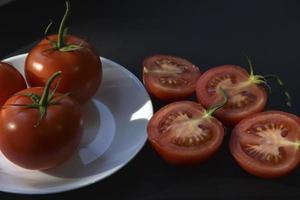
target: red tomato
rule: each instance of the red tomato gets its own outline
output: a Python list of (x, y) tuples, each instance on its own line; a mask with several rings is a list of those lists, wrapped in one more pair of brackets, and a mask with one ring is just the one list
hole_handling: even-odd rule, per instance
[(17, 92), (26, 88), (26, 83), (23, 77), (22, 76), (14, 67), (9, 64), (8, 63), (0, 62), (0, 109), (1, 107), (9, 97)]
[[(62, 51), (58, 49), (54, 49), (47, 39), (43, 40), (32, 49), (27, 57), (25, 65), (25, 72), (26, 78), (30, 86), (44, 86), (48, 78), (56, 71), (62, 71), (62, 78), (59, 86), (58, 91), (63, 93), (70, 92), (72, 97), (79, 101), (77, 102), (84, 103), (90, 99), (91, 99), (98, 89), (100, 85), (102, 77), (102, 66), (99, 57), (92, 46), (82, 39), (68, 34), (65, 38), (65, 44), (75, 44), (83, 47), (73, 51)], [(57, 35), (52, 35), (47, 38), (53, 41), (57, 41)]]
[(182, 58), (164, 55), (157, 55), (146, 58), (143, 63), (143, 81), (148, 91), (154, 96), (159, 99), (167, 101), (173, 101), (183, 99), (193, 94), (195, 90), (196, 81), (201, 74), (198, 67), (186, 60)]
[(220, 109), (216, 112), (215, 116), (223, 122), (228, 125), (233, 125), (237, 123), (244, 118), (252, 114), (259, 112), (263, 110), (266, 104), (267, 100), (267, 95), (265, 89), (261, 86), (255, 82), (259, 80), (254, 76), (250, 76), (248, 72), (242, 68), (238, 66), (232, 65), (222, 65), (224, 66), (215, 67), (206, 71), (202, 76), (198, 79), (196, 87), (196, 94), (198, 99), (205, 107), (209, 107), (219, 101), (222, 97), (219, 92), (217, 92), (220, 88), (224, 89), (229, 97), (227, 105)]
[[(83, 131), (80, 107), (78, 103), (73, 98), (56, 93), (51, 101), (45, 107), (46, 111), (43, 117), (41, 119), (41, 114), (40, 107), (31, 107), (34, 100), (38, 99), (44, 93), (44, 88), (40, 87), (33, 87), (19, 92), (15, 95), (9, 98), (4, 105), (0, 113), (0, 148), (3, 154), (12, 162), (24, 168), (41, 170), (51, 168), (61, 163), (70, 157), (77, 147), (79, 143)], [(28, 94), (34, 94), (35, 96), (29, 97)], [(34, 105), (38, 105), (37, 101)]]
[(292, 114), (279, 111), (268, 111), (266, 112), (258, 113), (243, 120), (235, 127), (232, 133), (230, 141), (230, 149), (232, 154), (241, 167), (245, 169), (248, 172), (257, 176), (269, 178), (279, 177), (287, 174), (296, 168), (300, 161), (300, 153), (299, 149), (300, 145), (300, 121), (298, 117)]
[(186, 165), (195, 164), (210, 158), (219, 148), (223, 140), (224, 132), (223, 125), (216, 119), (210, 116), (206, 116), (206, 111), (200, 104), (189, 101), (182, 101), (169, 104), (158, 111), (151, 119), (147, 128), (149, 141), (162, 158), (171, 163), (174, 164)]

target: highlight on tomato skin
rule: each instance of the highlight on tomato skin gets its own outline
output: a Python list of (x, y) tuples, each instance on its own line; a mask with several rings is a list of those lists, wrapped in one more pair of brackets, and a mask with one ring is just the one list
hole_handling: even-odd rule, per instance
[(215, 118), (207, 114), (206, 110), (198, 103), (190, 101), (180, 101), (169, 104), (155, 113), (148, 124), (147, 130), (149, 142), (159, 155), (166, 161), (171, 164), (180, 165), (194, 165), (202, 162), (213, 156), (219, 149), (222, 143), (224, 135), (224, 128), (221, 122), (220, 122)]
[(224, 89), (227, 93), (229, 98), (227, 105), (220, 109), (216, 112), (215, 116), (222, 121), (225, 125), (232, 126), (236, 124), (244, 118), (253, 114), (263, 111), (266, 105), (267, 101), (267, 93), (264, 87), (259, 84), (261, 80), (255, 76), (257, 75), (250, 74), (244, 69), (238, 66), (234, 65), (223, 65), (221, 66), (213, 67), (201, 75), (197, 82), (196, 87), (196, 95), (199, 102), (207, 108), (216, 102), (221, 98), (221, 95), (217, 92), (219, 88)]
[(190, 96), (195, 92), (195, 88), (196, 82), (201, 73), (198, 67), (193, 64), (189, 61), (183, 58), (167, 55), (154, 55), (144, 59), (143, 64), (143, 81), (146, 88), (148, 92), (156, 98), (165, 101), (170, 102), (175, 101), (182, 100)]
[(284, 176), (292, 172), (299, 165), (300, 159), (300, 121), (297, 115), (280, 111), (267, 111), (252, 115), (242, 120), (234, 129), (231, 135), (230, 142), (230, 150), (237, 163), (247, 172), (256, 176), (264, 178), (275, 178)]
[(17, 92), (27, 88), (27, 86), (25, 80), (19, 71), (13, 67), (13, 66), (8, 63), (2, 62), (0, 62), (0, 109), (5, 102), (8, 98)]

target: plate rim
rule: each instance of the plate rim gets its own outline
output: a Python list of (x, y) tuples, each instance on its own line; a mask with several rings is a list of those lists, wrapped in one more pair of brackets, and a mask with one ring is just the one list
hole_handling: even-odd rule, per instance
[[(59, 188), (55, 190), (51, 190), (47, 191), (44, 189), (40, 189), (34, 192), (31, 192), (23, 190), (18, 190), (18, 189), (13, 191), (5, 188), (4, 189), (0, 188), (0, 192), (4, 192), (13, 194), (32, 195), (53, 194), (71, 191), (85, 187), (101, 181), (109, 177), (120, 170), (133, 160), (142, 149), (145, 145), (147, 141), (147, 134), (137, 152), (131, 155), (131, 157), (125, 162), (116, 167), (103, 177), (96, 180), (88, 181), (81, 184), (75, 185), (74, 187), (66, 188)], [(140, 80), (130, 71), (129, 70), (118, 63), (105, 57), (99, 56), (100, 59), (111, 64), (115, 66), (120, 70), (127, 74), (142, 90), (144, 90), (146, 96), (149, 100), (150, 102), (149, 107), (150, 105), (150, 116), (153, 116), (154, 109), (153, 108), (153, 104), (149, 94)], [(27, 56), (29, 54), (27, 53), (23, 53), (21, 54), (15, 55), (4, 59), (1, 61), (10, 63), (9, 62), (14, 59), (19, 59)], [(149, 118), (148, 121), (150, 120)]]

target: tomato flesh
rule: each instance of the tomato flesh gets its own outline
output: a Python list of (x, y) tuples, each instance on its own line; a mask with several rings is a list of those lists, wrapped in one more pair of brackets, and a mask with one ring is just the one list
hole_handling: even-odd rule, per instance
[(195, 90), (196, 81), (201, 74), (198, 67), (186, 60), (182, 58), (172, 56), (162, 55), (155, 55), (145, 59), (143, 63), (143, 79), (145, 86), (150, 93), (157, 98), (162, 100), (169, 101), (173, 101), (183, 99), (193, 94)]
[[(82, 48), (72, 51), (64, 52), (53, 49), (49, 41), (45, 39), (35, 46), (29, 53), (26, 59), (25, 66), (25, 72), (26, 78), (30, 86), (44, 86), (49, 77), (57, 71), (62, 71), (61, 82), (58, 89), (59, 92), (64, 93), (70, 92), (70, 95), (75, 98), (78, 102), (83, 104), (93, 97), (100, 85), (102, 78), (102, 67), (100, 59), (95, 50), (91, 45), (82, 39), (68, 34), (65, 38), (65, 42), (68, 44), (74, 44), (81, 45)], [(49, 40), (57, 41), (57, 35), (53, 35), (48, 37)]]
[(221, 123), (214, 118), (203, 118), (205, 110), (201, 105), (190, 101), (182, 101), (178, 102), (172, 103), (164, 107), (157, 112), (155, 114), (150, 121), (147, 128), (149, 141), (162, 158), (173, 164), (186, 165), (195, 164), (205, 160), (212, 156), (219, 148), (222, 142), (224, 134), (224, 129)]
[(287, 113), (279, 111), (268, 111), (253, 115), (241, 121), (233, 130), (230, 141), (230, 149), (233, 156), (240, 166), (248, 172), (257, 176), (269, 178), (278, 177), (285, 175), (289, 173), (296, 168), (300, 161), (299, 141), (300, 139), (300, 121), (297, 116)]
[(17, 92), (22, 90), (26, 88), (26, 83), (23, 77), (14, 67), (7, 63), (1, 62), (0, 63), (0, 109), (1, 107), (9, 97)]
[[(48, 106), (46, 114), (37, 127), (35, 126), (40, 116), (39, 110), (35, 108), (28, 108), (24, 106), (14, 106), (11, 104), (32, 104), (31, 98), (20, 94), (33, 93), (41, 96), (45, 88), (37, 87), (20, 91), (20, 92), (7, 100), (0, 112), (0, 148), (3, 154), (12, 162), (24, 168), (39, 170), (51, 168), (56, 166), (68, 159), (74, 152), (78, 146), (83, 132), (83, 125), (81, 117), (81, 113), (79, 104), (73, 98), (67, 97), (62, 98), (58, 103)], [(56, 93), (54, 99), (60, 98), (62, 94)]]
[(215, 116), (227, 125), (231, 126), (237, 124), (241, 120), (246, 117), (263, 110), (266, 104), (267, 100), (267, 95), (265, 89), (261, 86), (254, 83), (249, 80), (250, 76), (247, 71), (242, 68), (238, 66), (232, 65), (225, 65), (223, 66), (215, 67), (207, 71), (198, 79), (196, 89), (197, 100), (207, 108), (213, 105), (221, 99), (223, 98), (219, 91), (221, 88), (227, 93), (228, 97), (228, 103), (222, 108), (218, 110), (215, 114)]

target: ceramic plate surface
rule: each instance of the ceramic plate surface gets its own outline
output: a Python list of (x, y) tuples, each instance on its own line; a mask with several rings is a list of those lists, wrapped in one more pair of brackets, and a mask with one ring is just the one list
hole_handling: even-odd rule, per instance
[[(102, 85), (93, 99), (82, 107), (85, 126), (85, 131), (80, 146), (72, 158), (60, 166), (50, 170), (41, 171), (29, 170), (24, 169), (13, 164), (9, 161), (0, 152), (0, 191), (28, 194), (40, 194), (61, 192), (82, 187), (96, 182), (114, 173), (128, 163), (142, 148), (147, 138), (146, 129), (147, 124), (153, 113), (152, 103), (146, 91), (140, 81), (130, 72), (120, 65), (108, 59), (101, 58), (103, 69), (103, 78)], [(3, 61), (11, 63), (14, 66), (24, 75), (24, 63), (27, 53), (9, 58)]]

